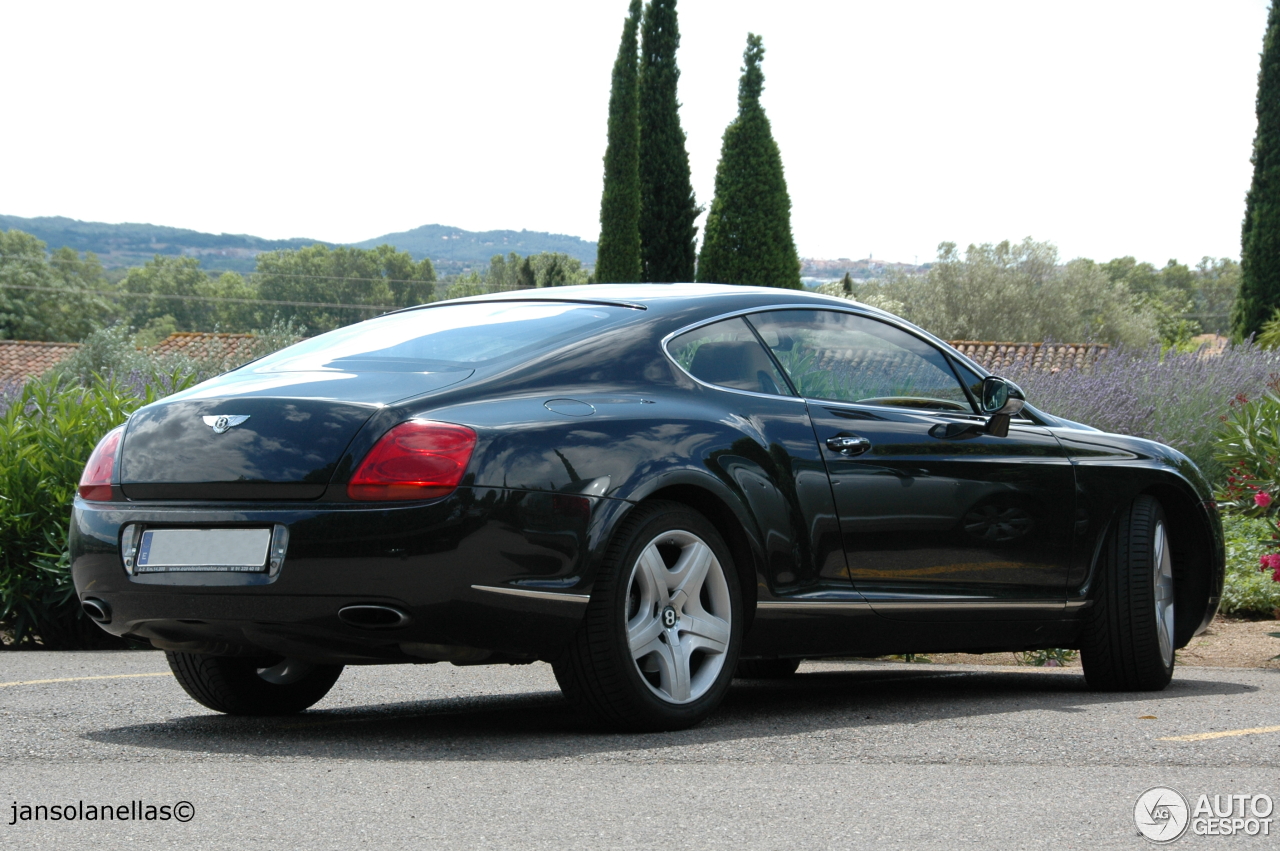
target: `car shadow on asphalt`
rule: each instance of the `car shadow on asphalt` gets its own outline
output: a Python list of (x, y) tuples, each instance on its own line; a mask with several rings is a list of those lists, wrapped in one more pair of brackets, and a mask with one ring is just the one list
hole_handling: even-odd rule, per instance
[[(830, 731), (881, 736), (896, 727), (1040, 711), (1077, 715), (1105, 705), (1135, 703), (1147, 710), (1162, 701), (1240, 695), (1260, 691), (1253, 685), (1196, 678), (1181, 673), (1164, 692), (1096, 693), (1088, 691), (1081, 675), (1066, 672), (949, 670), (945, 668), (888, 667), (804, 672), (782, 681), (736, 680), (721, 707), (703, 725), (684, 731), (643, 734), (612, 732), (575, 711), (556, 691), (462, 697), (316, 709), (287, 717), (233, 717), (209, 713), (85, 732), (87, 739), (107, 744), (167, 750), (261, 756), (434, 761), (461, 760), (531, 760), (580, 757), (595, 754), (673, 749), (767, 738), (803, 737)], [(1054, 722), (1054, 735), (1087, 734), (1092, 724), (1086, 714), (1076, 721)]]

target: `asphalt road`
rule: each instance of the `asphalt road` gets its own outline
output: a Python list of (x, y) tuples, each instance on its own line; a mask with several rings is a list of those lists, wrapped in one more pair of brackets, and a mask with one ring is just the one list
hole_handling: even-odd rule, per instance
[[(1145, 848), (1132, 820), (1136, 798), (1150, 786), (1172, 786), (1194, 803), (1198, 795), (1265, 794), (1280, 802), (1280, 670), (1183, 668), (1162, 694), (1089, 694), (1078, 671), (886, 663), (806, 663), (796, 677), (783, 683), (737, 682), (718, 715), (694, 731), (628, 736), (599, 732), (568, 711), (547, 666), (457, 668), (446, 664), (348, 669), (329, 696), (308, 713), (283, 719), (238, 719), (215, 715), (189, 700), (169, 675), (159, 652), (0, 653), (0, 842), (7, 848), (312, 848), (759, 848), (958, 847)], [(21, 805), (74, 805), (191, 804), (191, 821), (13, 821)], [(1280, 847), (1279, 811), (1272, 836), (1184, 836), (1176, 847)]]

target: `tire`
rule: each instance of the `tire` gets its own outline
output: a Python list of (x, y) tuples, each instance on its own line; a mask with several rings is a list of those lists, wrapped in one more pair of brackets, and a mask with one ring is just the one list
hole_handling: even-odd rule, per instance
[(315, 665), (281, 657), (260, 658), (226, 657), (177, 652), (165, 652), (174, 676), (190, 697), (208, 708), (231, 715), (264, 716), (293, 714), (305, 710), (319, 701), (329, 692), (343, 670), (342, 665)]
[(698, 724), (716, 708), (728, 690), (737, 661), (742, 631), (741, 599), (734, 563), (719, 533), (702, 515), (679, 503), (655, 502), (640, 505), (624, 520), (611, 541), (593, 590), (583, 625), (553, 667), (562, 691), (571, 702), (611, 727), (635, 731), (677, 730)]
[(1099, 591), (1084, 627), (1081, 642), (1081, 659), (1088, 687), (1098, 691), (1159, 691), (1170, 683), (1174, 667), (1174, 594), (1171, 553), (1166, 517), (1158, 501), (1150, 496), (1139, 496), (1122, 511), (1103, 546)]
[(739, 661), (735, 671), (735, 677), (745, 679), (783, 679), (788, 678), (795, 674), (800, 664), (801, 659), (757, 659)]

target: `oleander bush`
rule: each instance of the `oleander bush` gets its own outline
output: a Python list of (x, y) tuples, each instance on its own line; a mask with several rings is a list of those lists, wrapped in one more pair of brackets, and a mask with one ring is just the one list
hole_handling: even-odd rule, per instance
[(71, 581), (66, 547), (69, 507), (86, 460), (99, 439), (139, 407), (194, 382), (192, 373), (181, 371), (166, 375), (97, 376), (82, 386), (58, 374), (29, 381), (16, 395), (11, 395), (0, 417), (0, 630), (9, 646), (36, 645), (52, 648), (86, 648), (112, 645), (112, 638), (81, 614)]

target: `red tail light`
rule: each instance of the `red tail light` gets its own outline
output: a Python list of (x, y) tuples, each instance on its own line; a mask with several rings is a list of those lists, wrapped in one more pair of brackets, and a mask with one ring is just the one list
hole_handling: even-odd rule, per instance
[(119, 426), (106, 434), (99, 442), (91, 454), (79, 482), (78, 493), (84, 500), (99, 501), (109, 501), (111, 497), (111, 486), (114, 470), (114, 463), (120, 441), (124, 431), (124, 426)]
[(416, 420), (400, 424), (387, 432), (369, 452), (349, 482), (347, 495), (353, 500), (421, 500), (445, 496), (456, 489), (466, 469), (476, 443), (476, 433), (468, 427), (445, 423)]

